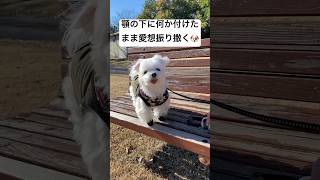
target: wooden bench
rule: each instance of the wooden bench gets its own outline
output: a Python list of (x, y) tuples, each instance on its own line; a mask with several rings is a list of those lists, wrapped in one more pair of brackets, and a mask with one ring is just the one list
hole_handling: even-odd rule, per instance
[[(110, 107), (111, 122), (147, 135), (167, 142), (178, 147), (189, 150), (207, 158), (210, 158), (210, 137), (209, 130), (201, 127), (201, 119), (209, 113), (210, 105), (208, 104), (192, 102), (171, 93), (171, 107), (168, 116), (168, 121), (164, 122), (158, 122), (151, 127), (139, 121), (133, 108), (129, 95), (122, 96), (111, 100)], [(210, 84), (209, 76), (210, 52), (210, 40), (205, 38), (202, 42), (202, 46), (198, 48), (131, 48), (128, 52), (128, 59), (131, 61), (135, 61), (141, 58), (147, 58), (151, 57), (155, 54), (159, 54), (165, 56), (167, 56), (172, 60), (167, 68), (169, 84), (169, 88), (179, 93), (192, 97), (209, 100)]]
[(45, 179), (52, 180), (56, 179), (65, 180), (83, 180), (90, 179), (86, 168), (81, 158), (79, 145), (73, 140), (72, 125), (68, 119), (69, 113), (65, 110), (57, 109), (52, 106), (47, 106), (32, 111), (28, 113), (23, 113), (11, 118), (0, 119), (0, 175), (0, 179), (6, 179), (1, 174), (2, 173), (21, 179)]
[[(266, 115), (306, 122), (320, 124), (320, 12), (320, 2), (311, 0), (301, 1), (279, 1), (241, 0), (237, 1), (227, 0), (216, 0), (214, 6), (212, 3), (212, 40), (211, 83), (213, 91), (212, 98), (249, 111)], [(212, 111), (213, 125), (213, 148), (211, 153), (213, 161), (213, 176), (223, 180), (234, 179), (247, 179), (256, 173), (271, 175), (287, 175), (295, 178), (305, 175), (310, 175), (312, 162), (320, 157), (320, 135), (284, 128), (244, 116), (213, 106)]]

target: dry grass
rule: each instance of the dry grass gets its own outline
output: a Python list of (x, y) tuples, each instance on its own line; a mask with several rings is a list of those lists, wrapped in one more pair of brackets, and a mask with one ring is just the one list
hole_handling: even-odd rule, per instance
[[(138, 133), (113, 124), (111, 124), (111, 175), (112, 179), (208, 179), (209, 175), (209, 169), (198, 162), (197, 155), (193, 153), (169, 145), (164, 142)], [(111, 98), (125, 94), (128, 90), (128, 77), (125, 75), (111, 75)], [(127, 149), (131, 149), (130, 153), (128, 153)], [(138, 159), (144, 159), (141, 161)]]
[(37, 107), (40, 107), (47, 104), (57, 96), (58, 89), (60, 85), (60, 56), (58, 43), (41, 43), (33, 41), (23, 41), (1, 40), (0, 43), (0, 70), (1, 74), (0, 79), (0, 87), (1, 91), (0, 102), (0, 117), (4, 117), (13, 116), (21, 112), (27, 112)]

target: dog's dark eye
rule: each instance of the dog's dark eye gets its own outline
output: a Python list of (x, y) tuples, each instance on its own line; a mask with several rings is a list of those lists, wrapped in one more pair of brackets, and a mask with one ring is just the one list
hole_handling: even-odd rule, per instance
[(155, 69), (158, 71), (160, 71), (160, 69), (158, 68)]
[(143, 74), (146, 74), (148, 72), (146, 71), (145, 70)]

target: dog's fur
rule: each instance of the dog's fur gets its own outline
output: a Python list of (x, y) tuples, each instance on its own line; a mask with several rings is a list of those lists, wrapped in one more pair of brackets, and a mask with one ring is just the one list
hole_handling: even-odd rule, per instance
[[(131, 68), (130, 75), (130, 79), (131, 79), (138, 75), (138, 80), (140, 87), (144, 93), (148, 96), (152, 98), (160, 97), (164, 94), (167, 89), (167, 84), (165, 67), (169, 63), (169, 59), (167, 57), (163, 57), (159, 55), (156, 55), (151, 58), (147, 59), (139, 59)], [(167, 115), (170, 104), (170, 97), (166, 102), (161, 105), (153, 107), (147, 106), (143, 100), (138, 96), (134, 92), (133, 86), (129, 86), (129, 91), (132, 98), (133, 104), (136, 112), (139, 119), (149, 124), (152, 123), (154, 118), (158, 119)], [(155, 84), (151, 83), (151, 80), (157, 78), (157, 82)], [(156, 77), (151, 76), (156, 72)]]
[[(107, 4), (106, 0), (90, 0), (81, 2), (85, 5), (75, 13), (70, 15), (64, 23), (68, 25), (67, 29), (65, 33), (62, 45), (66, 50), (68, 55), (72, 57), (79, 48), (85, 43), (92, 43), (90, 60), (98, 80), (96, 82), (96, 86), (103, 89), (103, 94), (108, 94), (109, 88), (109, 81), (107, 77), (109, 72), (108, 67), (108, 57), (105, 55), (108, 47), (108, 28)], [(73, 131), (75, 140), (81, 145), (81, 154), (89, 173), (93, 180), (104, 180), (108, 179), (109, 160), (108, 153), (109, 142), (108, 140), (109, 130), (107, 126), (99, 116), (92, 110), (85, 111), (85, 113), (81, 112), (81, 106), (77, 103), (74, 92), (77, 87), (73, 87), (70, 75), (68, 75), (63, 82), (63, 91), (65, 99), (65, 103), (71, 114), (69, 118), (73, 124)], [(71, 68), (69, 66), (69, 74)]]

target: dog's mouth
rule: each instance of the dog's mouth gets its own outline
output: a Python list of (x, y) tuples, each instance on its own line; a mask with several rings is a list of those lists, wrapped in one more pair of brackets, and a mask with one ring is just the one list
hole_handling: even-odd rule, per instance
[(153, 79), (150, 81), (152, 84), (156, 84), (158, 80), (159, 79)]

